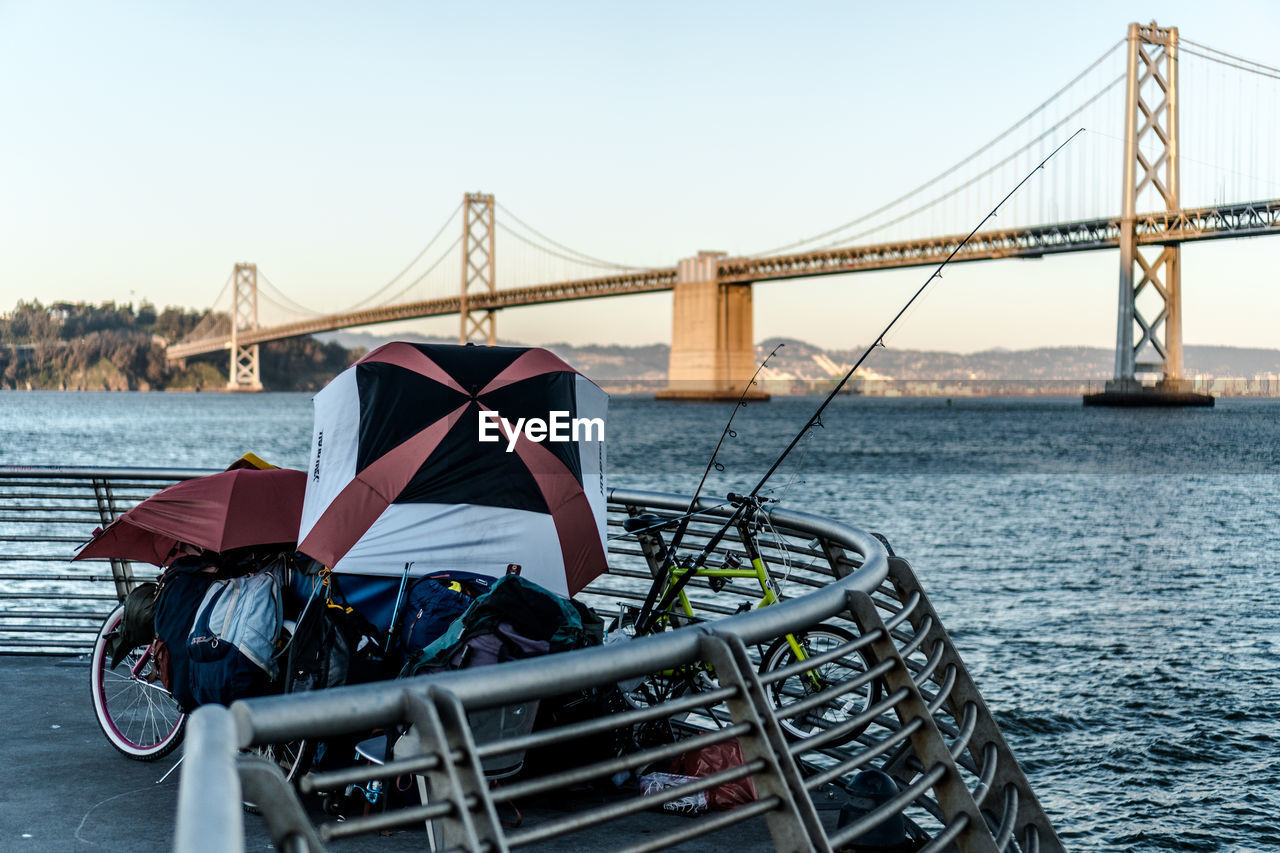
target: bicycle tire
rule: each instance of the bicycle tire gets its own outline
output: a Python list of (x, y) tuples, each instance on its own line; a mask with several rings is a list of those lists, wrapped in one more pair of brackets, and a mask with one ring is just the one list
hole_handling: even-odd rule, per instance
[(136, 677), (132, 671), (149, 645), (140, 645), (127, 651), (116, 668), (111, 669), (107, 641), (118, 631), (125, 609), (121, 604), (108, 616), (98, 634), (91, 657), (91, 695), (96, 719), (105, 736), (115, 749), (132, 760), (154, 761), (171, 753), (182, 740), (186, 719), (177, 702), (156, 676), (153, 661), (148, 661)]
[[(881, 686), (878, 678), (836, 698), (835, 701), (808, 711), (799, 718), (785, 715), (786, 706), (864, 672), (873, 665), (873, 660), (864, 648), (855, 653), (767, 685), (766, 691), (777, 712), (776, 716), (784, 735), (791, 741), (799, 741), (852, 719), (868, 710), (881, 698)], [(829, 625), (820, 625), (792, 635), (809, 655), (817, 655), (853, 641), (856, 635), (840, 627)], [(759, 673), (763, 676), (794, 663), (797, 658), (786, 636), (774, 641), (761, 658)], [(868, 726), (870, 721), (828, 742), (825, 746), (838, 746), (856, 738)], [(812, 673), (816, 678), (816, 685), (804, 677)]]
[[(270, 744), (249, 748), (246, 753), (266, 758), (276, 764), (284, 775), (286, 782), (295, 787), (303, 774), (310, 769), (314, 755), (313, 742), (303, 739), (282, 744)], [(251, 801), (243, 800), (241, 804), (247, 813), (257, 815), (263, 814), (261, 808)]]

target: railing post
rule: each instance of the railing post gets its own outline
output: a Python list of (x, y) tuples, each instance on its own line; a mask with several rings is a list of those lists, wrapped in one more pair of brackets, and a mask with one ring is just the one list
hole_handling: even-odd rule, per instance
[(936, 673), (954, 671), (955, 681), (946, 698), (951, 715), (957, 721), (963, 719), (966, 705), (976, 709), (976, 725), (968, 744), (970, 756), (980, 771), (987, 771), (989, 761), (995, 761), (995, 769), (988, 788), (977, 793), (976, 799), (985, 804), (990, 795), (1003, 796), (1010, 787), (1017, 791), (1017, 807), (1013, 825), (1014, 835), (1026, 847), (1024, 840), (1033, 832), (1038, 838), (1038, 849), (1047, 853), (1058, 853), (1064, 849), (1039, 801), (998, 727), (979, 691), (907, 561), (893, 556), (889, 562), (889, 579), (902, 601), (918, 593), (919, 603), (907, 617), (915, 630), (925, 625), (927, 636), (922, 647), (929, 648), (941, 642), (942, 656)]
[[(105, 528), (118, 517), (119, 513), (109, 479), (94, 477), (92, 481), (101, 527)], [(118, 601), (122, 601), (133, 588), (136, 580), (133, 575), (132, 565), (129, 561), (110, 557), (110, 564)]]
[(189, 720), (186, 730), (174, 845), (175, 853), (242, 853), (244, 836), (240, 780), (235, 765), (237, 739), (234, 719), (226, 707), (218, 705), (206, 705), (196, 710)]
[(975, 800), (963, 781), (956, 763), (912, 676), (909, 668), (892, 639), (871, 598), (865, 593), (854, 590), (847, 594), (849, 610), (861, 633), (875, 636), (870, 648), (878, 661), (890, 660), (895, 664), (883, 677), (888, 693), (905, 691), (907, 697), (894, 705), (894, 709), (903, 728), (918, 719), (921, 723), (910, 736), (911, 747), (925, 774), (938, 767), (943, 768), (943, 775), (932, 788), (949, 829), (964, 821), (964, 827), (954, 834), (954, 839), (960, 853), (997, 853), (998, 849)]
[(821, 822), (782, 732), (773, 714), (772, 706), (750, 661), (743, 640), (735, 634), (710, 633), (700, 640), (700, 656), (714, 667), (716, 678), (722, 686), (732, 685), (738, 689), (736, 696), (726, 701), (733, 722), (748, 722), (752, 732), (739, 739), (745, 761), (764, 760), (767, 770), (753, 776), (760, 798), (775, 797), (780, 801), (779, 807), (765, 814), (775, 849), (781, 851), (811, 851), (831, 853)]
[(446, 801), (452, 805), (451, 813), (438, 821), (440, 835), (437, 839), (437, 847), (483, 853), (505, 853), (508, 849), (480, 762), (476, 756), (476, 746), (463, 706), (453, 694), (433, 686), (427, 690), (428, 701), (409, 691), (404, 693), (405, 719), (411, 723), (422, 754), (436, 753), (441, 759), (435, 768), (425, 772), (430, 802)]

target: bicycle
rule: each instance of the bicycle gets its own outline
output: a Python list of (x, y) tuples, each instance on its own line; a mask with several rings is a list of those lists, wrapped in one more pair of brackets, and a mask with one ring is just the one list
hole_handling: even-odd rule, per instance
[(125, 609), (122, 603), (109, 614), (97, 636), (91, 656), (91, 692), (95, 716), (106, 737), (113, 747), (130, 759), (144, 761), (158, 760), (172, 752), (182, 741), (187, 716), (164, 684), (156, 658), (154, 637), (122, 652), (118, 666), (112, 667), (108, 644), (120, 631)]
[[(827, 738), (832, 747), (856, 738), (870, 723), (870, 719), (857, 726), (845, 726), (877, 704), (883, 691), (879, 679), (863, 679), (859, 685), (844, 690), (845, 682), (858, 679), (876, 664), (867, 647), (848, 648), (857, 640), (853, 633), (837, 625), (821, 624), (779, 637), (761, 653), (758, 670), (785, 736), (794, 742), (842, 726), (841, 734)], [(705, 579), (716, 594), (733, 579), (755, 580), (761, 591), (755, 610), (778, 603), (783, 597), (779, 583), (763, 557), (756, 537), (767, 523), (763, 498), (730, 494), (727, 498), (738, 510), (731, 521), (739, 536), (748, 564), (729, 552), (720, 568), (700, 565), (690, 557), (679, 561), (663, 541), (660, 532), (678, 523), (681, 519), (644, 515), (626, 519), (624, 530), (651, 538), (650, 545), (661, 564), (642, 608), (624, 608), (611, 627), (637, 637), (701, 621), (685, 589), (694, 577)], [(703, 692), (718, 686), (710, 667), (700, 664), (656, 673), (622, 689), (632, 707), (650, 706), (692, 692)], [(832, 700), (816, 703), (807, 697), (832, 692)], [(811, 669), (793, 666), (808, 660), (820, 660)], [(803, 702), (800, 710), (788, 714), (788, 708)]]
[[(113, 649), (114, 640), (122, 634), (126, 606), (123, 602), (108, 615), (98, 633), (90, 656), (90, 688), (95, 717), (108, 741), (120, 753), (133, 760), (156, 761), (172, 753), (183, 740), (188, 715), (166, 685), (167, 667), (160, 654), (161, 642), (153, 634), (137, 639), (130, 649)], [(299, 778), (309, 767), (314, 751), (305, 740), (284, 744), (270, 744), (253, 748), (248, 751), (276, 762), (289, 781)], [(285, 619), (278, 649), (287, 650), (294, 623)], [(254, 804), (245, 802), (246, 809), (255, 813)]]

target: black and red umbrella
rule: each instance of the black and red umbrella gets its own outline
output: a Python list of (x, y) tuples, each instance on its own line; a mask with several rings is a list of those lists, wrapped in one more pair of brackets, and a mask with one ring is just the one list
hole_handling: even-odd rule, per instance
[(453, 570), (497, 577), (512, 563), (521, 565), (523, 576), (555, 592), (571, 596), (605, 570), (604, 429), (608, 395), (556, 356), (543, 349), (392, 343), (374, 350), (334, 379), (316, 397), (311, 461), (299, 535), (299, 549), (340, 573), (399, 576), (410, 561), (413, 575)]
[(179, 482), (141, 501), (103, 529), (96, 530), (93, 537), (72, 559), (112, 558), (142, 561), (159, 566), (167, 565), (183, 553), (180, 546), (188, 545), (215, 552), (262, 545), (295, 543), (306, 485), (305, 473), (293, 469), (243, 467)]

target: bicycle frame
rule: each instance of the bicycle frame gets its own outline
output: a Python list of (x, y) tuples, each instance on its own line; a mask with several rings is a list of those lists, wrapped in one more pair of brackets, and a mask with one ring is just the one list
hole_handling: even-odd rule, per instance
[[(671, 620), (667, 609), (677, 603), (684, 615), (692, 619), (698, 618), (685, 588), (689, 580), (696, 576), (706, 578), (714, 584), (715, 580), (754, 579), (760, 586), (762, 595), (754, 610), (780, 602), (781, 594), (777, 581), (764, 560), (756, 541), (754, 514), (750, 517), (744, 512), (739, 512), (734, 525), (737, 530), (750, 566), (713, 568), (679, 564), (672, 553), (667, 552), (667, 564), (654, 585), (661, 583), (664, 587), (656, 612), (646, 619), (644, 627), (647, 632), (656, 623), (665, 624)], [(787, 633), (785, 638), (797, 660), (808, 660), (808, 653), (793, 634)], [(729, 559), (737, 561), (730, 555)]]

